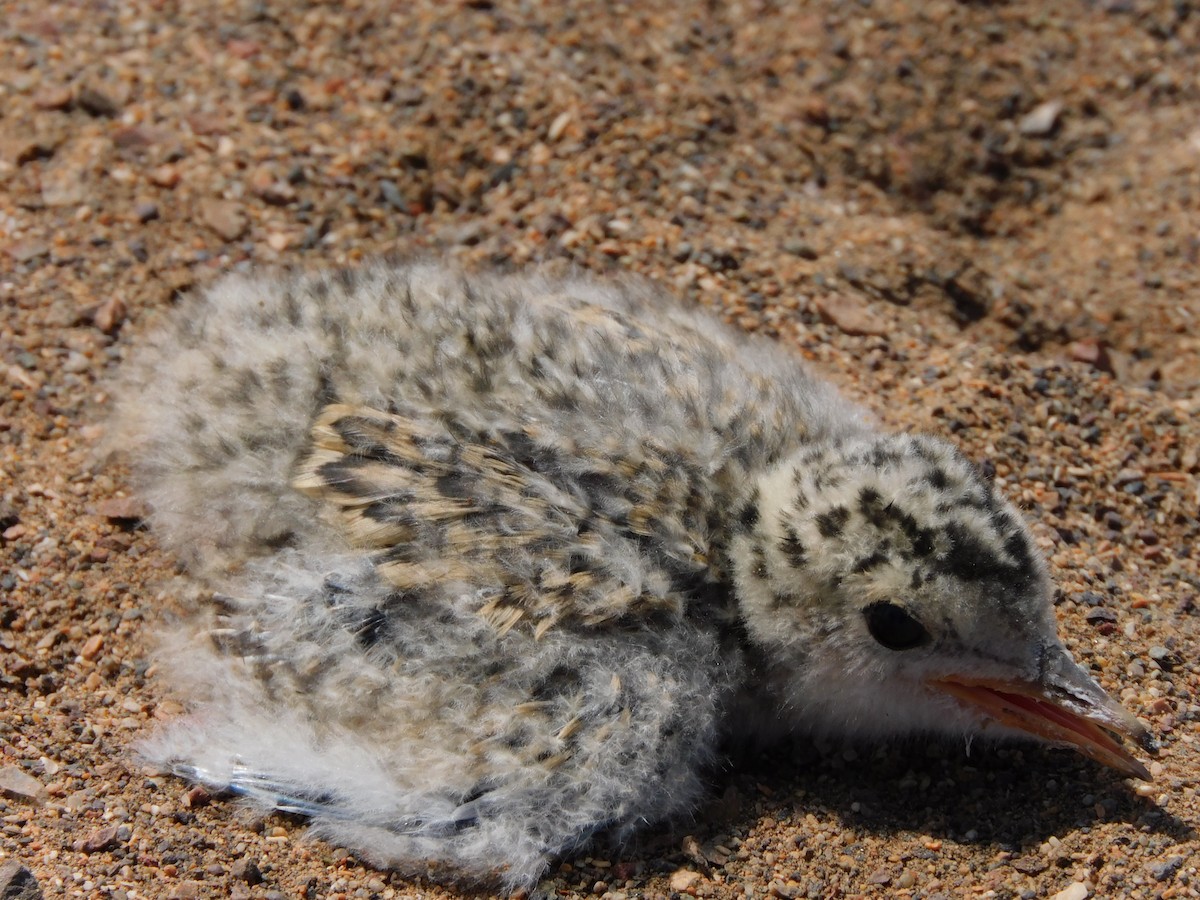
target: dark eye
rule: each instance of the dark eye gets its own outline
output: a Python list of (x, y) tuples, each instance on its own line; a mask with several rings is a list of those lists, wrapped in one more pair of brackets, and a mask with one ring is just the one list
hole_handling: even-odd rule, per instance
[(896, 651), (911, 649), (925, 642), (929, 636), (924, 626), (902, 607), (882, 600), (863, 609), (869, 631), (873, 638), (885, 648)]

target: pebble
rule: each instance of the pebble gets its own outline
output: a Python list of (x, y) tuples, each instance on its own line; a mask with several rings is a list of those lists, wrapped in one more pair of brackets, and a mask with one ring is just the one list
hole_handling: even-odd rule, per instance
[(104, 642), (103, 634), (93, 634), (87, 641), (80, 650), (80, 655), (84, 660), (91, 661), (95, 660), (100, 655)]
[(106, 93), (91, 87), (84, 87), (79, 93), (76, 99), (77, 105), (90, 115), (95, 117), (114, 118), (120, 111), (120, 107), (116, 100)]
[(1176, 855), (1163, 860), (1148, 864), (1145, 869), (1155, 881), (1162, 882), (1170, 879), (1183, 867), (1184, 859), (1182, 856)]
[(247, 220), (241, 206), (237, 202), (207, 198), (200, 201), (200, 218), (207, 226), (225, 241), (234, 241), (241, 237), (247, 229)]
[(131, 497), (109, 497), (97, 503), (95, 509), (97, 514), (106, 518), (117, 520), (134, 521), (146, 518), (150, 511), (149, 506), (142, 500)]
[(160, 211), (158, 205), (153, 202), (146, 201), (138, 202), (134, 207), (134, 217), (139, 223), (144, 224), (150, 221), (158, 219), (160, 215)]
[(264, 879), (261, 870), (255, 861), (246, 857), (242, 857), (232, 863), (230, 867), (230, 875), (235, 879), (250, 885), (257, 885), (262, 883)]
[(96, 328), (106, 335), (110, 335), (117, 331), (125, 319), (127, 311), (125, 301), (115, 294), (105, 299), (96, 309), (92, 317), (92, 321)]
[(882, 336), (888, 334), (889, 328), (884, 321), (872, 314), (862, 302), (848, 295), (828, 295), (814, 299), (813, 304), (821, 318), (828, 323), (833, 325), (844, 333), (857, 336), (870, 335)]
[(70, 106), (73, 100), (73, 95), (71, 89), (64, 85), (55, 85), (42, 88), (33, 98), (34, 107), (45, 110), (63, 110)]
[(5, 900), (42, 900), (43, 895), (37, 881), (32, 872), (15, 860), (11, 859), (0, 865), (0, 899)]
[(177, 167), (169, 164), (164, 164), (151, 170), (147, 177), (150, 182), (156, 186), (169, 189), (174, 187), (181, 181), (181, 175)]
[(814, 261), (818, 259), (820, 255), (818, 251), (810, 244), (802, 240), (794, 238), (789, 238), (784, 240), (782, 248), (785, 252), (805, 260)]
[(21, 263), (30, 261), (49, 254), (50, 246), (42, 241), (29, 239), (14, 241), (6, 247), (6, 252), (16, 262)]
[(1089, 891), (1087, 885), (1081, 882), (1073, 882), (1070, 886), (1052, 896), (1051, 900), (1086, 900), (1089, 896)]
[(1058, 100), (1051, 100), (1038, 105), (1021, 119), (1018, 124), (1018, 130), (1022, 135), (1036, 137), (1048, 136), (1056, 127), (1064, 107), (1062, 102)]
[(676, 891), (682, 893), (691, 893), (702, 878), (701, 874), (693, 870), (683, 869), (679, 869), (672, 873), (669, 880), (669, 884), (672, 891)]
[(0, 795), (37, 805), (41, 804), (46, 799), (46, 790), (41, 781), (15, 766), (0, 767)]
[(112, 825), (95, 830), (85, 837), (77, 841), (73, 845), (76, 850), (86, 853), (102, 852), (113, 848), (119, 843), (118, 826)]

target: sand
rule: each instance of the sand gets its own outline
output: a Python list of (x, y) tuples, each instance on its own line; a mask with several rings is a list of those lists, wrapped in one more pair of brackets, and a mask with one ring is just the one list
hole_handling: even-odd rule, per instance
[(713, 799), (690, 820), (624, 848), (599, 848), (553, 870), (538, 893), (564, 897), (1196, 897), (1200, 890), (1198, 597), (1200, 309), (1200, 14), (1185, 2), (862, 2), (641, 4), (510, 2), (146, 2), (122, 4), (0, 3), (0, 649), (0, 890), (52, 897), (444, 897), (454, 892), (371, 868), (344, 850), (305, 838), (302, 820), (257, 815), (137, 764), (129, 744), (183, 707), (166, 693), (148, 656), (156, 613), (170, 600), (175, 567), (143, 528), (122, 467), (99, 462), (111, 374), (151, 322), (189, 287), (241, 266), (339, 266), (384, 253), (447, 255), (467, 264), (511, 268), (538, 263), (647, 276), (742, 326), (785, 342), (894, 426), (945, 434), (993, 469), (1005, 492), (1024, 508), (1056, 572), (1060, 628), (1071, 649), (1158, 735), (1153, 784), (1130, 783), (1072, 754), (1025, 745), (781, 746), (713, 773)]

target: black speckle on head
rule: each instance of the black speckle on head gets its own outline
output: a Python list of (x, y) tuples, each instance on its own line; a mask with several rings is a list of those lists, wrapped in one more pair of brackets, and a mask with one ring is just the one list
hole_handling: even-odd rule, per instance
[(934, 534), (931, 529), (922, 527), (914, 530), (910, 536), (912, 544), (912, 551), (916, 556), (925, 557), (931, 554), (934, 549)]
[(880, 549), (856, 561), (852, 571), (860, 574), (865, 573), (887, 562), (889, 558), (887, 553)]
[(951, 576), (968, 581), (1011, 581), (1024, 575), (1019, 568), (996, 554), (965, 527), (958, 522), (951, 522), (944, 527), (951, 544), (948, 553), (938, 561), (938, 568)]
[(1005, 550), (1016, 562), (1018, 569), (1030, 577), (1037, 567), (1035, 555), (1024, 534), (1018, 531), (1010, 535), (1005, 542)]
[(759, 544), (755, 544), (752, 549), (752, 553), (754, 561), (752, 571), (755, 577), (762, 580), (767, 579), (769, 574), (763, 547)]
[(780, 550), (793, 568), (803, 568), (807, 563), (807, 553), (806, 549), (793, 528), (785, 525), (784, 536), (780, 542)]
[(887, 512), (889, 508), (883, 502), (882, 497), (876, 489), (868, 486), (861, 489), (859, 496), (859, 509), (863, 516), (874, 526), (878, 528), (883, 528), (887, 520)]
[(873, 467), (877, 469), (885, 469), (892, 468), (900, 462), (903, 458), (903, 454), (897, 449), (890, 446), (876, 445), (871, 448), (870, 461)]
[(912, 577), (910, 583), (911, 588), (915, 591), (920, 589), (928, 579), (928, 577), (924, 571), (918, 568), (913, 570)]
[(949, 481), (947, 474), (941, 467), (934, 466), (926, 475), (926, 481), (936, 490), (940, 491), (944, 490), (948, 487)]
[(818, 529), (822, 536), (829, 538), (837, 537), (841, 535), (850, 517), (850, 511), (844, 507), (836, 507), (817, 515), (816, 522)]
[(758, 502), (759, 498), (757, 489), (755, 490), (746, 504), (738, 514), (738, 520), (742, 528), (748, 531), (754, 528), (757, 524), (759, 520), (759, 515)]

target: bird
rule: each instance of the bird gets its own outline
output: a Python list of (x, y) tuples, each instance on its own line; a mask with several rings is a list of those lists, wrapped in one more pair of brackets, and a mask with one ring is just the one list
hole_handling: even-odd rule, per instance
[(476, 271), (418, 258), (318, 271), (251, 271), (226, 275), (179, 304), (135, 347), (121, 368), (109, 441), (130, 463), (132, 489), (149, 504), (149, 528), (181, 565), (180, 612), (163, 627), (157, 667), (186, 701), (186, 711), (140, 743), (145, 761), (260, 807), (304, 815), (314, 833), (400, 874), (529, 889), (555, 864), (604, 837), (623, 842), (642, 829), (693, 815), (731, 741), (809, 736), (880, 742), (915, 735), (1031, 739), (1072, 748), (1127, 777), (1150, 779), (1128, 744), (1150, 740), (1144, 727), (1071, 658), (1057, 634), (1049, 570), (1020, 513), (965, 454), (938, 436), (886, 431), (778, 340), (750, 334), (640, 278)]

